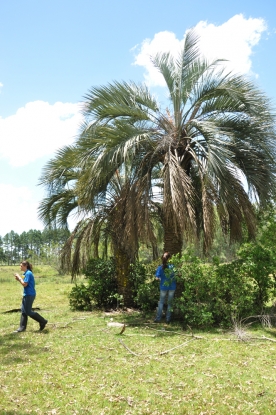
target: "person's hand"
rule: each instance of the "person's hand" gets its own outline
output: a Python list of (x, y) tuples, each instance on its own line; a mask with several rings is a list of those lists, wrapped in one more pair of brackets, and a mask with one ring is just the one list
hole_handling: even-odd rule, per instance
[(19, 280), (20, 277), (18, 273), (17, 273), (15, 274), (14, 275), (15, 279), (18, 280)]

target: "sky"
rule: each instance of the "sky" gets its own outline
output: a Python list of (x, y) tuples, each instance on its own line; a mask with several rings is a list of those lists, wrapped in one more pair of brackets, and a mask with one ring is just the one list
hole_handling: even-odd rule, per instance
[[(162, 102), (165, 98), (163, 81), (151, 64), (150, 56), (161, 51), (169, 51), (175, 55), (180, 51), (186, 31), (194, 27), (201, 37), (200, 50), (207, 59), (226, 59), (225, 65), (231, 70), (249, 77), (266, 93), (276, 108), (276, 86), (275, 79), (276, 55), (276, 0), (233, 0), (229, 1), (215, 0), (135, 0), (0, 0), (0, 220), (0, 236), (4, 236), (12, 230), (18, 234), (31, 229), (43, 229), (44, 225), (38, 218), (37, 209), (41, 200), (46, 196), (45, 189), (39, 185), (42, 169), (61, 147), (74, 143), (82, 120), (80, 110), (86, 94), (92, 87), (105, 85), (115, 80), (145, 82)], [(72, 219), (69, 226), (75, 226)]]

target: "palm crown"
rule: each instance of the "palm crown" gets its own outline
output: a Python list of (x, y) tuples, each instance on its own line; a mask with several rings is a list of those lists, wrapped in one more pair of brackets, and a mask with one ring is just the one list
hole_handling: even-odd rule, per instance
[[(83, 110), (85, 121), (80, 135), (74, 147), (74, 196), (80, 211), (89, 212), (96, 208), (99, 197), (108, 190), (116, 172), (121, 175), (131, 171), (132, 200), (139, 208), (131, 219), (140, 224), (136, 229), (137, 233), (146, 223), (150, 223), (152, 212), (158, 213), (164, 232), (164, 249), (174, 253), (181, 251), (184, 237), (197, 237), (203, 234), (205, 250), (211, 247), (217, 216), (224, 231), (229, 233), (232, 240), (241, 238), (242, 222), (246, 224), (250, 236), (254, 236), (255, 228), (253, 203), (264, 204), (271, 199), (275, 186), (275, 145), (274, 116), (271, 111), (269, 100), (254, 84), (243, 76), (227, 73), (223, 69), (221, 60), (210, 64), (200, 57), (196, 33), (192, 30), (187, 33), (183, 49), (178, 58), (174, 59), (169, 53), (159, 54), (153, 58), (153, 62), (165, 79), (169, 94), (168, 107), (163, 111), (145, 85), (138, 85), (132, 82), (115, 82), (103, 87), (92, 88), (86, 96)], [(44, 219), (48, 208), (57, 215), (63, 202), (54, 210), (55, 203), (41, 211)], [(44, 176), (41, 183), (49, 185), (49, 180)], [(142, 220), (138, 221), (139, 211), (143, 211)], [(159, 197), (155, 199), (156, 189), (160, 189)], [(51, 174), (54, 169), (48, 165)], [(50, 199), (55, 195), (50, 193)]]

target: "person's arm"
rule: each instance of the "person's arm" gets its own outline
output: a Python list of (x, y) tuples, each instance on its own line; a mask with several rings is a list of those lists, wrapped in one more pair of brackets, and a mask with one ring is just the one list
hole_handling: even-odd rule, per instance
[(24, 287), (25, 287), (29, 284), (26, 282), (24, 282), (24, 281), (20, 275), (16, 273), (15, 276), (14, 274), (16, 280), (20, 282), (20, 284)]
[(157, 280), (161, 281), (160, 268), (159, 266), (156, 271), (155, 278)]

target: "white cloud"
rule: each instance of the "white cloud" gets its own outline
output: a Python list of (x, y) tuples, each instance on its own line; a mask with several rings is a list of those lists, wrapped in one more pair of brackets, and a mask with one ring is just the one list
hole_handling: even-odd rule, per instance
[(12, 185), (0, 183), (0, 194), (5, 197), (2, 204), (1, 202), (1, 217), (0, 234), (3, 237), (12, 230), (20, 234), (31, 229), (38, 229), (42, 230), (43, 226), (42, 222), (38, 220), (37, 211), (38, 203), (36, 199), (37, 195), (26, 186), (16, 187)]
[(136, 56), (134, 64), (145, 67), (147, 71), (144, 76), (147, 83), (154, 86), (159, 85), (164, 86), (165, 82), (162, 76), (158, 71), (153, 65), (150, 58), (160, 52), (170, 52), (174, 55), (177, 55), (183, 43), (183, 39), (179, 41), (176, 37), (174, 33), (166, 31), (156, 33), (153, 40), (147, 39), (142, 42), (140, 53)]
[(77, 104), (56, 102), (54, 105), (41, 101), (37, 101), (28, 103), (14, 114), (6, 118), (0, 118), (0, 157), (8, 159), (11, 166), (23, 166), (29, 164), (34, 160), (53, 153), (59, 148), (72, 143), (77, 133), (81, 121), (80, 106)]
[(236, 15), (220, 26), (216, 26), (205, 22), (199, 22), (196, 28), (201, 37), (201, 41), (200, 43), (202, 52), (210, 59), (223, 58), (229, 60), (228, 67), (236, 72), (243, 73), (250, 73), (252, 64), (251, 57), (253, 52), (253, 48), (260, 40), (262, 33), (266, 31), (267, 27), (265, 21), (262, 19), (252, 18), (246, 19), (241, 15)]
[[(260, 18), (251, 18), (247, 19), (241, 14), (233, 17), (226, 22), (219, 26), (202, 21), (197, 24), (195, 28), (201, 37), (200, 44), (200, 48), (203, 55), (209, 60), (213, 60), (218, 58), (230, 60), (227, 64), (227, 68), (236, 72), (243, 73), (250, 73), (252, 65), (251, 57), (253, 52), (253, 47), (257, 45), (263, 32), (267, 31), (267, 26), (264, 20)], [(173, 32), (164, 31), (156, 34), (153, 39), (145, 39), (141, 45), (140, 50), (135, 59), (135, 64), (142, 66), (146, 69), (145, 80), (149, 85), (164, 85), (164, 81), (158, 71), (153, 67), (150, 57), (155, 55), (156, 53), (170, 51), (175, 57), (183, 44), (184, 38), (178, 40)]]
[[(40, 230), (44, 230), (44, 224), (38, 217), (38, 208), (41, 201), (45, 196), (42, 189), (43, 188), (23, 186), (17, 186), (5, 183), (0, 183), (0, 198), (2, 203), (0, 205), (0, 216), (2, 219), (0, 222), (0, 236), (2, 237), (13, 230), (15, 232), (19, 234), (25, 231), (27, 232), (31, 229)], [(73, 230), (80, 217), (76, 215), (71, 215), (68, 219), (68, 225), (70, 230)]]

